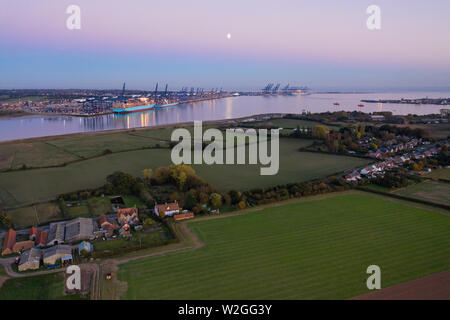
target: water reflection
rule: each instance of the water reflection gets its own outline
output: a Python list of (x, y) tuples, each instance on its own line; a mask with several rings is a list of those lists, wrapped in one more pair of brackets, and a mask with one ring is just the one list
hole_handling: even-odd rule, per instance
[[(172, 123), (189, 122), (196, 120), (209, 120), (228, 119), (267, 113), (301, 113), (304, 109), (311, 112), (340, 111), (352, 111), (356, 110), (365, 112), (384, 111), (391, 111), (395, 114), (421, 114), (438, 113), (442, 106), (435, 105), (381, 104), (377, 103), (371, 104), (366, 103), (364, 108), (358, 108), (361, 99), (375, 99), (420, 98), (427, 96), (435, 98), (449, 96), (449, 93), (424, 92), (422, 93), (358, 94), (318, 94), (307, 96), (254, 96), (229, 97), (224, 99), (183, 104), (173, 107), (123, 115), (112, 114), (94, 117), (46, 116), (37, 115), (20, 117), (0, 118), (0, 141), (52, 135), (120, 129), (128, 129), (138, 127), (145, 127)], [(336, 101), (340, 105), (333, 105)]]

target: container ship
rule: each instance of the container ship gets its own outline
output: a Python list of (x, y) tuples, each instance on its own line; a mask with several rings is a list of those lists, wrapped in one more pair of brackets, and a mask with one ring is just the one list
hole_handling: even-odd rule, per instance
[(141, 98), (136, 101), (127, 101), (126, 103), (122, 103), (117, 106), (114, 106), (112, 109), (113, 112), (117, 114), (123, 114), (153, 110), (156, 106), (156, 105), (153, 100), (146, 98)]
[(155, 105), (155, 108), (163, 108), (175, 106), (179, 104), (179, 100), (175, 99), (170, 99), (164, 98), (157, 102), (159, 103)]
[(292, 87), (288, 85), (282, 89), (282, 93), (286, 95), (295, 95), (293, 96), (301, 95), (299, 96), (309, 95), (312, 93), (311, 90), (307, 87)]

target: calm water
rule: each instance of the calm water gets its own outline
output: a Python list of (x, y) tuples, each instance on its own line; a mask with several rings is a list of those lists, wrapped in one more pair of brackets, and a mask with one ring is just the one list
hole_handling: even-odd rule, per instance
[[(357, 107), (361, 99), (398, 99), (402, 98), (449, 97), (450, 93), (428, 92), (410, 93), (330, 94), (315, 94), (308, 96), (286, 96), (266, 97), (260, 96), (252, 97), (244, 96), (180, 105), (162, 110), (150, 111), (125, 115), (117, 115), (113, 114), (87, 118), (83, 117), (55, 116), (42, 116), (38, 115), (8, 118), (0, 118), (0, 141), (74, 133), (143, 127), (199, 120), (211, 120), (228, 119), (267, 113), (301, 113), (303, 109), (313, 112), (338, 111), (342, 110), (349, 111), (359, 110), (364, 112), (385, 111), (391, 111), (395, 114), (422, 114), (438, 113), (442, 107), (437, 105), (377, 104), (365, 104), (364, 108)], [(333, 102), (339, 102), (341, 106), (334, 106)]]

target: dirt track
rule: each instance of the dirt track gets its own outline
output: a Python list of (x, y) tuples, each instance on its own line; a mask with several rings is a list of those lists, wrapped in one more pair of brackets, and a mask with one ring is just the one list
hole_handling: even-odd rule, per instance
[(450, 270), (434, 274), (418, 279), (376, 291), (352, 298), (349, 300), (450, 300)]

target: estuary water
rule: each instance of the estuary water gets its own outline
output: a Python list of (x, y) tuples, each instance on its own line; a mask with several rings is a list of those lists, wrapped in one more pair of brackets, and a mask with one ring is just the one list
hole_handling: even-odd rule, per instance
[[(306, 110), (313, 113), (331, 111), (353, 111), (357, 110), (369, 113), (376, 111), (390, 111), (397, 115), (416, 114), (421, 115), (439, 113), (441, 108), (446, 108), (450, 106), (428, 105), (394, 104), (372, 104), (364, 103), (364, 107), (357, 107), (362, 99), (385, 99), (418, 98), (430, 97), (431, 98), (450, 97), (450, 92), (411, 92), (407, 93), (323, 93), (306, 96), (242, 96), (184, 104), (160, 110), (155, 110), (124, 115), (111, 114), (92, 117), (86, 117), (35, 115), (16, 117), (0, 117), (0, 141), (4, 141), (36, 137), (120, 129), (125, 129), (194, 121), (199, 120), (205, 121), (212, 120), (230, 119), (267, 113), (295, 113), (299, 114)], [(338, 106), (333, 104), (337, 102)]]

